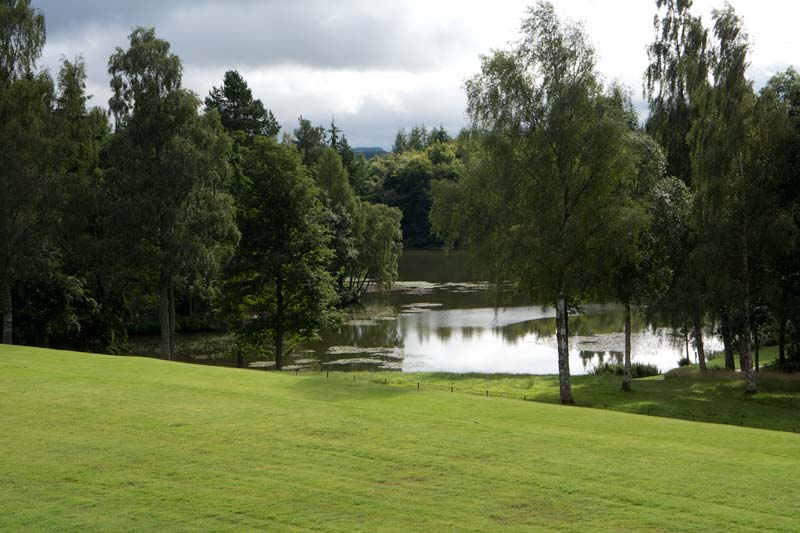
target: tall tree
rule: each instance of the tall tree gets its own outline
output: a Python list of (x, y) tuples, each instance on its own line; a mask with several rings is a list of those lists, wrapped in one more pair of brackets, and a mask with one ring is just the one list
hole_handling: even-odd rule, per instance
[(625, 312), (624, 335), (625, 336), (622, 390), (631, 390), (631, 306), (646, 304), (662, 291), (669, 282), (670, 272), (667, 261), (669, 236), (660, 232), (662, 226), (656, 218), (664, 215), (661, 202), (664, 190), (660, 185), (665, 176), (665, 161), (659, 146), (649, 135), (632, 130), (627, 136), (636, 162), (635, 172), (623, 182), (620, 191), (620, 200), (625, 206), (623, 215), (626, 220), (627, 232), (622, 235), (610, 251), (615, 257), (614, 274), (611, 279), (615, 298), (623, 304)]
[[(655, 38), (647, 49), (649, 62), (644, 78), (644, 92), (648, 101), (650, 113), (645, 128), (659, 143), (665, 153), (667, 164), (667, 174), (681, 179), (692, 188), (694, 176), (689, 138), (690, 131), (699, 113), (698, 96), (707, 88), (710, 58), (708, 33), (700, 18), (692, 14), (692, 0), (655, 0), (657, 11), (654, 21)], [(706, 275), (708, 263), (704, 259), (704, 223), (696, 223), (682, 236), (680, 249), (685, 256), (675, 263), (678, 268), (668, 298), (662, 299), (662, 310), (670, 316), (674, 326), (691, 324), (701, 372), (706, 371), (703, 334), (707, 312), (712, 303)]]
[(224, 131), (216, 112), (200, 116), (198, 97), (181, 87), (182, 69), (180, 58), (170, 52), (170, 43), (157, 38), (153, 28), (137, 28), (129, 35), (130, 45), (126, 51), (119, 47), (109, 60), (112, 94), (109, 104), (115, 119), (116, 131), (108, 150), (108, 181), (114, 212), (113, 223), (123, 243), (126, 261), (153, 275), (147, 282), (156, 286), (160, 301), (161, 353), (163, 358), (172, 358), (175, 326), (175, 288), (187, 277), (208, 270), (208, 259), (221, 257), (217, 252), (231, 248), (238, 236), (233, 220), (233, 203), (226, 191), (228, 185), (230, 140)]
[[(755, 114), (759, 123), (759, 155), (773, 193), (776, 197), (777, 208), (774, 217), (779, 226), (768, 234), (766, 241), (774, 244), (768, 265), (769, 281), (764, 295), (774, 318), (778, 344), (778, 366), (783, 369), (787, 363), (787, 345), (789, 341), (789, 330), (800, 331), (800, 212), (800, 189), (797, 185), (800, 178), (800, 73), (791, 67), (772, 77), (760, 93)], [(799, 344), (796, 338), (793, 344)]]
[(398, 208), (363, 201), (360, 205), (356, 239), (357, 254), (355, 261), (351, 262), (348, 274), (350, 292), (358, 300), (369, 288), (371, 284), (382, 290), (388, 290), (398, 277), (398, 261), (403, 249), (403, 236), (401, 228), (402, 213)]
[(238, 207), (237, 219), (242, 233), (240, 248), (232, 267), (230, 289), (235, 316), (243, 326), (240, 332), (245, 341), (261, 347), (267, 346), (274, 355), (277, 370), (282, 368), (284, 354), (298, 342), (315, 337), (320, 329), (332, 320), (335, 295), (332, 279), (328, 270), (332, 257), (330, 232), (325, 223), (329, 216), (319, 198), (319, 193), (296, 151), (269, 138), (260, 137), (245, 151), (244, 172), (247, 177), (246, 193)]
[(230, 70), (225, 73), (222, 86), (212, 88), (209, 94), (205, 99), (205, 106), (206, 112), (213, 109), (219, 113), (223, 125), (229, 133), (238, 131), (244, 133), (249, 137), (256, 135), (277, 136), (280, 130), (278, 122), (270, 110), (266, 109), (260, 99), (254, 99), (250, 88), (239, 72), (235, 70)]
[(303, 162), (308, 168), (312, 168), (318, 161), (326, 147), (326, 130), (321, 126), (315, 126), (307, 119), (300, 116), (298, 126), (294, 131), (294, 141), (303, 158)]
[(402, 153), (408, 149), (408, 137), (404, 129), (400, 129), (397, 133), (395, 139), (392, 149), (392, 153)]
[(695, 90), (706, 83), (708, 72), (708, 33), (702, 24), (701, 18), (691, 14), (692, 0), (655, 0), (658, 12), (654, 19), (655, 40), (647, 48), (649, 63), (645, 73), (644, 90), (648, 100), (650, 112), (645, 128), (663, 147), (667, 160), (667, 174), (680, 178), (690, 185), (692, 177), (691, 160), (687, 139), (696, 113)]
[(481, 73), (467, 82), (468, 111), (476, 127), (484, 132), (482, 162), (460, 182), (439, 181), (433, 190), (433, 227), (450, 242), (459, 239), (484, 258), (491, 258), (492, 266), (503, 277), (515, 281), (519, 289), (555, 305), (556, 313), (560, 396), (562, 403), (574, 403), (570, 382), (568, 335), (568, 307), (608, 281), (609, 272), (608, 245), (622, 232), (618, 196), (621, 178), (632, 173), (632, 161), (625, 141), (627, 126), (624, 116), (599, 84), (595, 68), (595, 55), (580, 25), (561, 21), (550, 3), (538, 2), (522, 23), (522, 40), (513, 50), (496, 52), (483, 59)]
[(742, 372), (746, 380), (746, 392), (753, 393), (757, 391), (751, 356), (751, 312), (756, 292), (754, 287), (757, 256), (752, 253), (764, 230), (763, 215), (753, 208), (764, 192), (756, 178), (756, 160), (754, 156), (755, 122), (754, 117), (755, 96), (746, 75), (749, 44), (740, 19), (729, 5), (713, 12), (715, 41), (712, 56), (713, 84), (698, 92), (699, 109), (689, 137), (692, 150), (692, 164), (696, 190), (695, 197), (696, 224), (703, 224), (699, 229), (705, 236), (703, 247), (708, 252), (706, 261), (716, 259), (714, 267), (706, 267), (714, 294), (721, 305), (735, 312)]
[(0, 3), (0, 144), (3, 148), (0, 152), (0, 313), (2, 317), (2, 343), (13, 343), (13, 301), (12, 288), (23, 272), (41, 264), (43, 248), (50, 225), (47, 221), (49, 193), (52, 184), (51, 147), (49, 140), (49, 122), (54, 95), (53, 83), (46, 72), (36, 73), (36, 65), (45, 42), (45, 26), (43, 14), (30, 6), (30, 0), (6, 0)]

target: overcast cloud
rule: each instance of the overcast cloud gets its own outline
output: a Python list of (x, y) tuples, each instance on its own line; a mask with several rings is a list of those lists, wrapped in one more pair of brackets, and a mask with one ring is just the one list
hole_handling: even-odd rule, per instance
[[(33, 0), (45, 13), (49, 36), (42, 63), (55, 71), (60, 58), (82, 54), (88, 64), (90, 93), (95, 95), (94, 104), (106, 107), (109, 95), (107, 61), (115, 46), (126, 47), (128, 34), (134, 26), (156, 26), (158, 36), (169, 41), (184, 63), (184, 85), (202, 96), (220, 82), (226, 69), (239, 69), (257, 96), (277, 115), (285, 131), (292, 131), (300, 114), (318, 123), (328, 124), (333, 114), (353, 146), (391, 146), (396, 129), (416, 124), (443, 125), (454, 134), (465, 124), (463, 80), (478, 71), (479, 55), (504, 46), (514, 38), (528, 2), (519, 0), (485, 2), (421, 0), (362, 1), (218, 0)], [(630, 86), (641, 110), (641, 75), (646, 65), (645, 47), (653, 36), (654, 0), (562, 0), (554, 2), (563, 16), (583, 21), (599, 55), (599, 71), (608, 80), (618, 80)], [(774, 73), (800, 61), (800, 38), (794, 28), (800, 12), (798, 0), (731, 0), (732, 4), (743, 17), (753, 44), (750, 73), (758, 87)], [(710, 9), (721, 6), (723, 1), (695, 0), (695, 10), (710, 25)]]

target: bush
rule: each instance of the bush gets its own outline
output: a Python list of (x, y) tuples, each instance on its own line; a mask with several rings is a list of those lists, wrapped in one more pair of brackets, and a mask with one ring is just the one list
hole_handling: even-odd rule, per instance
[(786, 359), (782, 365), (780, 363), (777, 359), (772, 362), (762, 366), (763, 369), (776, 371), (788, 373), (793, 373), (800, 372), (800, 358), (795, 357), (791, 357)]
[(689, 366), (691, 363), (690, 359), (687, 357), (683, 357), (678, 360), (678, 366), (681, 367)]
[[(660, 369), (655, 365), (648, 363), (633, 362), (631, 365), (631, 378), (639, 378), (651, 376), (660, 375), (661, 373)], [(594, 375), (609, 374), (622, 376), (624, 373), (624, 365), (617, 363), (604, 363), (594, 369)]]

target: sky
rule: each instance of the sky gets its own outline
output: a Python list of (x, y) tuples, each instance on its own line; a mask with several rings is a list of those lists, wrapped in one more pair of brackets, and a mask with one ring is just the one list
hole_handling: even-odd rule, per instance
[[(518, 37), (519, 23), (532, 1), (506, 0), (340, 0), (336, 2), (312, 0), (33, 0), (33, 5), (45, 13), (48, 40), (40, 64), (56, 72), (61, 58), (83, 55), (88, 69), (88, 93), (94, 95), (92, 103), (106, 108), (110, 93), (106, 62), (116, 47), (127, 48), (127, 36), (135, 26), (153, 26), (184, 62), (184, 85), (204, 98), (213, 86), (220, 86), (225, 70), (236, 69), (245, 77), (255, 96), (271, 109), (287, 133), (295, 129), (299, 115), (327, 126), (333, 117), (353, 146), (380, 146), (389, 150), (398, 129), (420, 124), (443, 126), (454, 135), (467, 123), (463, 82), (478, 72), (481, 54), (505, 48)], [(642, 75), (647, 65), (646, 46), (654, 37), (655, 0), (554, 0), (557, 12), (563, 17), (584, 22), (586, 31), (598, 54), (598, 71), (607, 82), (618, 81), (628, 86), (642, 115), (647, 111), (642, 96)], [(771, 75), (791, 65), (800, 66), (800, 34), (795, 26), (800, 17), (800, 0), (733, 0), (729, 1), (743, 18), (752, 43), (750, 76), (759, 88)], [(693, 10), (710, 26), (712, 9), (723, 5), (722, 0), (695, 0)]]

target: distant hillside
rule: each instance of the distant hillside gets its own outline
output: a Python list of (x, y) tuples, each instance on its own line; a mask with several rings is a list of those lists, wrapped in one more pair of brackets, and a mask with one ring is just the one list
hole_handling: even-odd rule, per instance
[(352, 149), (356, 153), (363, 154), (366, 159), (369, 160), (376, 156), (380, 156), (384, 155), (388, 153), (383, 148), (379, 147), (356, 147)]

